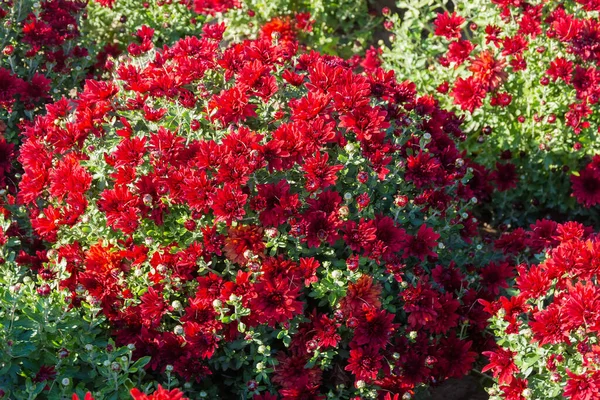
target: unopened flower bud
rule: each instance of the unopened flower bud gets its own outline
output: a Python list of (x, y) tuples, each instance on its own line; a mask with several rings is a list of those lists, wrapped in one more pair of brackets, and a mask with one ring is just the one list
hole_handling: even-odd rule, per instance
[(174, 329), (174, 333), (177, 335), (183, 335), (184, 331), (183, 327), (180, 325), (176, 325)]
[(366, 385), (365, 381), (361, 380), (357, 380), (355, 384), (356, 388), (360, 390), (361, 389), (365, 388), (366, 386)]
[(68, 378), (63, 378), (61, 382), (63, 386), (68, 386), (70, 383), (70, 379)]

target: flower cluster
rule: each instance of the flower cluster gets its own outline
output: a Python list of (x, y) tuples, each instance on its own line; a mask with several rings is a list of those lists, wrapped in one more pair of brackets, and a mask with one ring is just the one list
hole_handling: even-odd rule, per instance
[(577, 173), (572, 175), (571, 178), (573, 193), (578, 202), (589, 208), (600, 204), (600, 155), (596, 155), (590, 163), (582, 170)]
[[(594, 2), (540, 3), (479, 0), (473, 3), (455, 2), (454, 12), (411, 14), (400, 24), (395, 16), (389, 18), (399, 26), (394, 29), (394, 46), (384, 54), (388, 66), (413, 78), (421, 90), (436, 90), (443, 105), (459, 107), (466, 120), (468, 137), (463, 145), (473, 159), (490, 170), (498, 192), (507, 192), (493, 196), (492, 206), (485, 209), (492, 224), (507, 223), (525, 225), (547, 214), (595, 217), (568, 197), (570, 170), (579, 171), (586, 156), (593, 156), (600, 151), (598, 132), (598, 96), (600, 88), (597, 66), (600, 27)], [(432, 32), (425, 40), (421, 40), (421, 31)]]
[[(148, 395), (142, 392), (138, 388), (131, 389), (130, 393), (132, 400), (188, 400), (184, 395), (179, 389), (175, 389), (169, 390), (164, 388), (159, 384), (156, 390), (152, 393)], [(73, 394), (72, 400), (95, 400), (91, 393), (89, 392), (81, 399), (77, 394)]]
[(88, 52), (80, 43), (79, 21), (85, 9), (85, 3), (77, 0), (48, 0), (40, 2), (23, 1), (16, 7), (11, 0), (0, 5), (0, 20), (5, 27), (2, 42), (0, 62), (0, 115), (3, 121), (0, 125), (0, 134), (4, 135), (12, 142), (17, 141), (18, 131), (17, 124), (24, 118), (29, 118), (57, 93), (64, 93), (76, 86), (85, 75), (83, 68)]
[(476, 221), (468, 211), (487, 183), (473, 178), (475, 171), (456, 148), (455, 139), (462, 137), (461, 120), (438, 106), (431, 96), (418, 97), (413, 83), (400, 81), (378, 67), (311, 52), (297, 55), (298, 43), (283, 34), (222, 46), (223, 24), (204, 25), (202, 37), (189, 37), (159, 51), (151, 45), (152, 30), (139, 30), (149, 44), (129, 51), (131, 60), (117, 65), (113, 81), (88, 80), (75, 102), (63, 99), (47, 106), (47, 113), (26, 127), (19, 158), (24, 170), (17, 199), (29, 210), (34, 231), (52, 247), (40, 271), (50, 273), (63, 263), (68, 273), (59, 283), (72, 292), (73, 305), (92, 304), (102, 309), (118, 345), (135, 345), (135, 357), (151, 356), (147, 368), (155, 377), (170, 374), (197, 390), (265, 396), (274, 391), (289, 399), (309, 398), (329, 393), (344, 398), (352, 392), (370, 396), (379, 390), (401, 394), (413, 391), (418, 385), (460, 376), (471, 370), (479, 348), (486, 348), (487, 338), (482, 334), (487, 318), (476, 298), (495, 299), (508, 276), (505, 265), (476, 265), (469, 244), (476, 233)]
[(491, 370), (498, 383), (490, 391), (494, 398), (517, 399), (540, 398), (594, 399), (600, 395), (600, 349), (598, 342), (600, 299), (600, 289), (598, 285), (598, 272), (600, 264), (600, 240), (591, 230), (578, 223), (573, 222), (558, 224), (546, 221), (543, 229), (547, 238), (545, 245), (539, 243), (538, 250), (545, 248), (544, 260), (538, 264), (519, 264), (515, 286), (517, 293), (511, 298), (502, 297), (496, 302), (486, 304), (486, 310), (493, 315), (491, 325), (498, 338), (498, 348), (485, 354), (490, 361), (483, 371)]

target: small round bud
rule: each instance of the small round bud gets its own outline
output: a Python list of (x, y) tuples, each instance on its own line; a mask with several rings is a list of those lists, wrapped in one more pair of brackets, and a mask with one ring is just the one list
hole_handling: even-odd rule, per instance
[(338, 270), (334, 270), (331, 275), (333, 279), (337, 280), (341, 278), (342, 274), (342, 272)]
[(180, 301), (178, 300), (174, 300), (171, 305), (174, 310), (178, 310), (182, 309), (182, 305)]
[(93, 345), (91, 344), (86, 344), (84, 348), (85, 348), (86, 352), (87, 350), (88, 352), (93, 350)]
[(135, 348), (135, 344), (131, 343), (127, 345), (127, 348), (131, 351), (135, 350), (136, 346)]
[(222, 306), (222, 301), (218, 299), (214, 299), (216, 300), (213, 300), (212, 304), (214, 308), (221, 308)]
[(63, 386), (68, 386), (70, 383), (70, 379), (68, 378), (63, 378), (61, 382)]
[(365, 381), (361, 380), (357, 380), (355, 384), (355, 387), (360, 390), (366, 387), (366, 385)]
[(114, 361), (111, 365), (111, 370), (115, 371), (116, 372), (121, 370), (121, 367), (119, 363), (115, 362)]
[(262, 345), (260, 345), (257, 350), (259, 352), (257, 353), (263, 354), (267, 352), (267, 350), (266, 346)]
[(347, 201), (350, 201), (352, 198), (352, 194), (348, 192), (347, 191), (344, 195), (344, 199)]
[(431, 140), (432, 137), (430, 133), (426, 132), (423, 136), (424, 139), (428, 141)]
[(167, 372), (172, 372), (174, 369), (173, 365), (169, 365), (171, 364), (167, 365), (165, 369), (166, 369)]
[(176, 325), (174, 329), (174, 333), (177, 335), (183, 335), (184, 331), (184, 328), (180, 325)]
[(256, 364), (256, 367), (257, 371), (261, 371), (265, 369), (265, 364), (262, 362), (260, 362)]

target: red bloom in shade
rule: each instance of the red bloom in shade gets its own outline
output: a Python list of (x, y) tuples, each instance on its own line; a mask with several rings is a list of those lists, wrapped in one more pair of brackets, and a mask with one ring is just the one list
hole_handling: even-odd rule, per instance
[(409, 313), (408, 320), (409, 325), (413, 328), (418, 328), (434, 324), (442, 307), (438, 300), (439, 293), (433, 290), (429, 284), (419, 281), (416, 287), (409, 286), (405, 291), (401, 293), (401, 297), (404, 302), (404, 310)]
[(430, 328), (432, 332), (442, 334), (446, 333), (452, 328), (458, 325), (459, 317), (457, 311), (460, 307), (460, 302), (453, 297), (452, 293), (446, 292), (440, 298), (441, 308), (438, 313), (438, 316), (432, 324)]
[(438, 255), (432, 250), (437, 244), (436, 240), (440, 238), (440, 234), (438, 234), (432, 229), (423, 224), (419, 229), (415, 236), (407, 235), (402, 246), (404, 251), (403, 254), (403, 258), (407, 258), (413, 255), (423, 261), (428, 256), (435, 257)]
[(433, 24), (435, 28), (434, 34), (438, 36), (443, 36), (448, 39), (459, 38), (461, 29), (460, 27), (466, 20), (455, 12), (449, 14), (446, 10), (446, 12), (438, 14)]
[(310, 387), (319, 385), (321, 382), (322, 370), (317, 366), (310, 368), (305, 368), (311, 356), (310, 354), (304, 351), (301, 353), (295, 352), (291, 356), (281, 352), (276, 356), (278, 363), (274, 368), (274, 374), (272, 379), (273, 383), (277, 384), (284, 388), (289, 388)]
[(589, 166), (579, 172), (579, 175), (571, 175), (573, 194), (579, 203), (583, 204), (587, 208), (600, 204), (600, 168), (590, 168)]
[(346, 295), (340, 302), (341, 308), (347, 316), (353, 315), (357, 315), (362, 311), (364, 303), (378, 309), (381, 305), (380, 296), (382, 288), (378, 283), (373, 284), (373, 278), (367, 275), (362, 275), (357, 281), (356, 283), (349, 283)]
[(516, 165), (510, 162), (504, 163), (496, 162), (496, 168), (489, 177), (494, 180), (499, 191), (505, 191), (517, 187), (518, 177), (516, 170)]
[(348, 364), (345, 368), (345, 370), (350, 372), (355, 375), (355, 380), (371, 380), (376, 379), (378, 373), (382, 366), (383, 356), (379, 354), (378, 348), (370, 346), (362, 347), (355, 346), (353, 349), (351, 346), (350, 357), (348, 360)]
[(159, 384), (156, 391), (149, 395), (143, 393), (136, 388), (133, 388), (130, 393), (133, 399), (134, 400), (189, 400), (184, 397), (184, 393), (177, 388), (170, 390), (165, 389)]
[(196, 357), (206, 359), (211, 358), (218, 346), (219, 338), (212, 332), (208, 331), (207, 327), (198, 323), (188, 321), (183, 324), (186, 344), (186, 348)]
[(300, 204), (297, 194), (292, 195), (290, 192), (290, 186), (287, 181), (282, 180), (275, 184), (261, 184), (257, 185), (257, 195), (251, 201), (251, 207), (256, 211), (260, 211), (259, 218), (262, 224), (266, 226), (278, 226), (286, 222), (288, 218), (297, 210)]
[(260, 280), (256, 285), (255, 289), (258, 295), (250, 301), (251, 309), (257, 314), (256, 318), (259, 323), (267, 323), (271, 326), (275, 326), (276, 323), (282, 323), (301, 313), (303, 308), (303, 302), (297, 300), (299, 293), (299, 288), (295, 287), (290, 287), (289, 282), (283, 279), (273, 279), (269, 280)]
[(313, 192), (335, 184), (337, 178), (336, 173), (343, 169), (343, 165), (328, 165), (329, 156), (328, 153), (323, 153), (317, 152), (314, 156), (306, 159), (302, 168), (305, 172), (306, 181), (305, 186), (308, 191)]
[(501, 237), (497, 239), (493, 246), (497, 249), (501, 249), (504, 254), (517, 254), (521, 252), (525, 249), (525, 230), (522, 228), (518, 228), (511, 232), (507, 232), (503, 233)]
[(363, 312), (358, 318), (358, 325), (354, 332), (353, 342), (360, 346), (369, 344), (368, 345), (378, 349), (385, 347), (389, 337), (393, 334), (396, 325), (392, 322), (394, 318), (394, 314), (365, 305), (363, 307)]
[(551, 344), (568, 343), (568, 332), (563, 328), (564, 320), (563, 314), (559, 306), (555, 304), (551, 304), (545, 309), (534, 313), (533, 320), (528, 323), (534, 335), (534, 338), (540, 342), (540, 345)]
[(264, 255), (265, 247), (263, 231), (261, 227), (254, 226), (238, 225), (238, 226), (229, 228), (228, 233), (225, 239), (225, 243), (224, 250), (225, 254), (229, 260), (235, 263), (244, 264), (248, 261), (248, 252), (255, 256), (261, 257)]
[(519, 371), (518, 367), (514, 363), (514, 352), (502, 348), (498, 348), (494, 351), (486, 351), (482, 353), (485, 356), (490, 359), (490, 363), (482, 369), (482, 373), (492, 369), (494, 378), (497, 378), (499, 384), (510, 384), (515, 377), (515, 376)]
[(36, 374), (33, 379), (33, 382), (43, 382), (52, 380), (56, 378), (57, 374), (57, 373), (54, 366), (52, 366), (42, 365)]
[(324, 243), (328, 243), (332, 247), (340, 237), (338, 230), (341, 225), (341, 222), (335, 213), (327, 213), (324, 211), (314, 211), (305, 216), (306, 230), (306, 236), (303, 240), (308, 244), (308, 247), (319, 247)]
[(241, 219), (246, 213), (244, 209), (248, 196), (240, 191), (239, 188), (232, 186), (226, 184), (223, 188), (217, 189), (212, 196), (213, 210), (215, 217), (215, 222), (226, 222), (230, 225), (233, 221)]
[(462, 110), (467, 110), (472, 113), (476, 109), (482, 106), (483, 100), (487, 93), (482, 83), (471, 76), (466, 79), (461, 78), (457, 78), (451, 93), (454, 99), (454, 103), (460, 106)]
[(564, 395), (567, 399), (576, 400), (592, 400), (600, 398), (600, 372), (588, 373), (579, 375), (574, 373), (567, 369), (566, 372), (569, 378), (564, 389)]
[(213, 98), (209, 103), (209, 107), (214, 113), (211, 118), (214, 120), (218, 119), (224, 126), (246, 120), (247, 118), (256, 116), (255, 105), (249, 104), (247, 96), (238, 85), (230, 89), (224, 90), (218, 95), (213, 96)]
[(514, 270), (512, 266), (506, 262), (498, 263), (492, 262), (482, 269), (480, 274), (483, 287), (488, 291), (495, 296), (499, 294), (501, 288), (508, 288), (508, 284), (507, 280), (514, 275)]
[(416, 187), (420, 188), (427, 184), (431, 184), (441, 177), (439, 176), (443, 174), (442, 167), (438, 159), (434, 158), (430, 153), (420, 152), (416, 156), (410, 155), (407, 159), (407, 163), (405, 175), (405, 180), (409, 182), (413, 182)]
[(544, 249), (551, 246), (556, 246), (559, 242), (554, 238), (558, 224), (551, 220), (545, 219), (543, 220), (537, 220), (535, 224), (531, 224), (530, 229), (526, 233), (526, 245), (531, 248), (534, 253), (538, 253)]
[(459, 378), (465, 376), (472, 368), (479, 353), (470, 350), (473, 342), (459, 339), (453, 331), (449, 336), (442, 338), (436, 351), (437, 358), (439, 361), (441, 369), (441, 374), (446, 378)]

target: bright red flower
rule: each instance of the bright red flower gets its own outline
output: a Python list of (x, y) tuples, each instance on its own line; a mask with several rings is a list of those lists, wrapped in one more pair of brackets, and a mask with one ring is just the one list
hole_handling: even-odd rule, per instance
[(171, 390), (164, 389), (159, 383), (156, 391), (149, 395), (142, 392), (136, 388), (132, 389), (130, 393), (133, 399), (134, 400), (188, 400), (180, 390), (176, 388)]
[(448, 39), (459, 38), (461, 30), (460, 26), (465, 22), (465, 19), (459, 15), (455, 12), (449, 14), (446, 10), (446, 12), (438, 14), (433, 24), (435, 28), (434, 34), (438, 36), (443, 36)]
[(485, 89), (481, 82), (472, 77), (465, 79), (458, 77), (455, 83), (451, 93), (454, 99), (454, 103), (460, 106), (462, 110), (466, 110), (472, 113), (476, 109), (482, 106), (483, 100), (487, 94)]
[(509, 350), (506, 350), (502, 348), (498, 348), (494, 351), (486, 351), (482, 353), (485, 356), (491, 361), (482, 369), (482, 373), (492, 369), (493, 376), (498, 379), (498, 383), (502, 385), (509, 385), (515, 378), (515, 376), (519, 371), (518, 367), (514, 364), (514, 353)]

